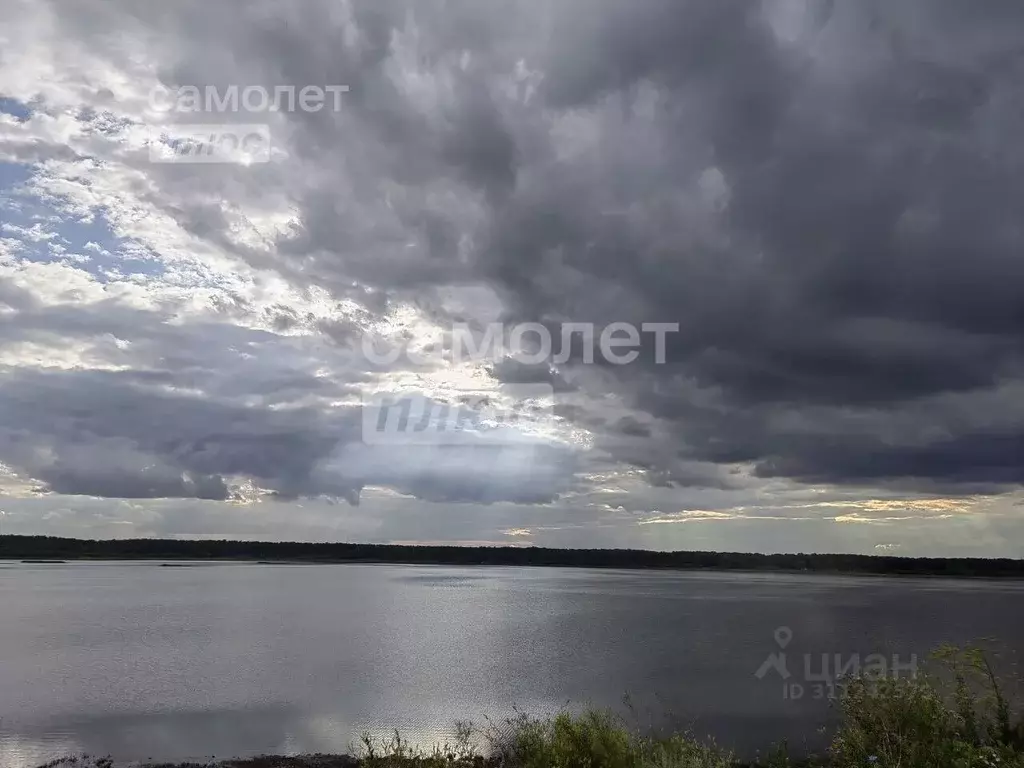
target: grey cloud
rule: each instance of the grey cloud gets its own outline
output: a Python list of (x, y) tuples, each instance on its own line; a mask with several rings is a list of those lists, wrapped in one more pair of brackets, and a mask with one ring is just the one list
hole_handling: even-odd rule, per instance
[[(501, 300), (509, 320), (544, 322), (679, 322), (662, 366), (647, 347), (637, 364), (596, 371), (572, 360), (573, 385), (596, 381), (653, 421), (649, 432), (602, 417), (600, 403), (574, 401), (574, 420), (596, 427), (597, 443), (624, 462), (652, 468), (651, 478), (693, 484), (709, 465), (750, 464), (760, 476), (833, 483), (900, 482), (998, 488), (1019, 485), (1020, 410), (994, 396), (1021, 380), (1024, 294), (1024, 231), (1017, 220), (1024, 194), (1021, 78), (1024, 10), (1018, 3), (894, 0), (846, 4), (809, 0), (802, 16), (782, 18), (779, 3), (739, 0), (441, 3), (390, 0), (373, 3), (228, 6), (189, 3), (99, 11), (99, 5), (56, 2), (62, 25), (97, 43), (112, 29), (161, 30), (156, 54), (169, 85), (347, 83), (343, 109), (273, 116), (290, 155), (288, 164), (196, 175), (174, 168), (150, 168), (163, 196), (152, 200), (194, 233), (300, 285), (315, 285), (360, 302), (371, 317), (387, 315), (390, 299), (432, 300), (438, 288), (485, 283)], [(299, 489), (326, 453), (323, 421), (297, 410), (286, 427), (253, 439), (266, 458), (229, 459), (243, 450), (218, 446), (204, 474), (295, 461), (296, 479), (280, 483), (283, 493)], [(219, 195), (251, 197), (277, 193), (297, 208), (299, 223), (268, 252), (233, 245), (214, 203)], [(500, 498), (514, 492), (501, 477), (465, 488), (472, 470), (449, 475), (425, 468), (398, 479), (368, 461), (336, 484), (386, 481), (427, 498)], [(494, 369), (498, 380), (543, 375), (502, 364)], [(327, 325), (322, 330), (345, 346), (354, 329)], [(540, 474), (538, 500), (561, 486)], [(282, 330), (294, 322), (286, 309), (276, 316)]]
[[(665, 367), (615, 371), (621, 387), (641, 406), (669, 420), (685, 455), (701, 460), (755, 463), (762, 475), (837, 482), (890, 478), (1015, 484), (1016, 424), (1000, 432), (946, 418), (951, 434), (920, 438), (922, 421), (892, 441), (845, 433), (838, 412), (819, 433), (790, 435), (784, 424), (812, 407), (897, 411), (910, 402), (955, 392), (983, 394), (1020, 373), (1021, 229), (1010, 223), (1021, 199), (1019, 143), (991, 144), (993, 134), (1009, 134), (1005, 102), (1021, 103), (1009, 71), (992, 68), (1024, 40), (1024, 16), (1006, 6), (955, 13), (947, 4), (924, 40), (905, 18), (917, 3), (863, 4), (820, 16), (813, 48), (788, 47), (777, 40), (756, 3), (645, 3), (612, 7), (560, 49), (546, 82), (548, 103), (592, 109), (598, 149), (536, 173), (550, 185), (523, 190), (509, 205), (496, 211), (489, 267), (530, 318), (549, 315), (601, 321), (679, 321)], [(726, 179), (728, 205), (702, 209), (699, 176), (713, 165)], [(620, 139), (626, 136), (674, 136), (656, 148), (660, 169), (644, 165), (646, 145)], [(604, 105), (611, 93), (631, 116), (625, 123)], [(1002, 25), (988, 50), (977, 46), (983, 35)], [(975, 48), (958, 43), (966, 25)], [(653, 87), (659, 97), (645, 102), (644, 89)]]
[(80, 371), (33, 373), (7, 371), (0, 389), (0, 461), (60, 493), (127, 498), (188, 497), (216, 499), (228, 498), (227, 479), (250, 478), (283, 498), (330, 496), (357, 501), (359, 490), (367, 485), (387, 486), (428, 500), (490, 503), (499, 501), (546, 502), (571, 487), (575, 461), (572, 452), (537, 442), (488, 446), (469, 439), (460, 444), (438, 447), (395, 445), (382, 448), (363, 443), (360, 408), (353, 406), (324, 410), (308, 407), (274, 410), (141, 385), (135, 375)]
[(650, 428), (632, 417), (622, 417), (614, 426), (615, 429), (623, 434), (636, 437), (650, 437)]
[(506, 384), (546, 384), (551, 386), (553, 390), (565, 390), (571, 387), (554, 371), (550, 363), (545, 361), (537, 363), (527, 363), (512, 357), (506, 357), (491, 366), (490, 373), (496, 380)]
[[(188, 497), (223, 500), (230, 496), (229, 482), (248, 479), (284, 498), (331, 496), (358, 502), (360, 488), (372, 484), (392, 487), (425, 498), (449, 501), (549, 501), (572, 482), (574, 462), (571, 452), (529, 442), (490, 450), (468, 438), (464, 444), (431, 449), (396, 444), (383, 452), (364, 443), (358, 393), (366, 377), (356, 356), (299, 339), (222, 323), (197, 321), (170, 324), (171, 314), (127, 308), (115, 303), (45, 306), (34, 300), (21, 312), (7, 316), (0, 338), (0, 351), (22, 340), (52, 345), (56, 353), (85, 349), (118, 369), (40, 369), (24, 366), (6, 366), (0, 382), (0, 461), (56, 493), (128, 498)], [(332, 364), (329, 377), (319, 371), (329, 359)]]

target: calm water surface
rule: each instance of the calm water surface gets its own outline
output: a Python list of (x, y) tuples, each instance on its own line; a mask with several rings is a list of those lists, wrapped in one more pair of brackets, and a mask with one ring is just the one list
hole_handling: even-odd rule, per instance
[[(749, 752), (778, 739), (818, 747), (829, 713), (805, 672), (820, 673), (822, 653), (846, 662), (878, 653), (902, 663), (944, 641), (964, 643), (984, 636), (999, 638), (1009, 664), (1015, 648), (1024, 649), (1023, 584), (791, 575), (602, 571), (540, 568), (467, 568), (366, 565), (209, 565), (165, 567), (150, 563), (38, 565), (0, 563), (0, 767), (21, 768), (67, 753), (109, 754), (122, 760), (175, 759), (346, 750), (358, 734), (398, 728), (422, 743), (445, 738), (459, 719), (501, 718), (514, 707), (538, 714), (585, 703), (618, 707), (628, 694), (638, 723), (665, 720)], [(760, 679), (755, 674), (772, 653), (784, 655), (791, 683), (804, 684), (803, 697), (784, 697), (785, 684), (773, 668)]]

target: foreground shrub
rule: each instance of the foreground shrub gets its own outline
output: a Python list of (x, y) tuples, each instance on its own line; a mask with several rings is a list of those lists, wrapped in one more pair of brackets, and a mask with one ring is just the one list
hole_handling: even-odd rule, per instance
[(609, 712), (589, 711), (577, 716), (564, 712), (549, 720), (537, 720), (524, 715), (508, 722), (509, 727), (492, 745), (494, 757), (502, 768), (633, 768), (638, 765), (640, 752), (637, 740)]
[(564, 712), (549, 720), (537, 720), (522, 715), (507, 722), (507, 726), (498, 738), (491, 740), (493, 760), (501, 768), (731, 768), (734, 764), (731, 756), (710, 745), (704, 745), (682, 735), (661, 738), (645, 737), (631, 730), (611, 712), (591, 710), (578, 715)]
[(732, 757), (711, 745), (700, 744), (688, 738), (676, 736), (665, 740), (652, 740), (644, 742), (641, 751), (641, 758), (638, 765), (644, 768), (731, 768), (734, 764)]
[(429, 752), (412, 746), (396, 731), (388, 738), (376, 742), (368, 735), (363, 735), (359, 750), (360, 768), (481, 768), (492, 762), (478, 753), (473, 744), (474, 731), (469, 724), (458, 723), (456, 741), (433, 747)]
[(941, 664), (938, 674), (928, 674), (918, 679), (856, 678), (846, 682), (840, 702), (842, 721), (831, 747), (832, 764), (838, 768), (872, 765), (878, 768), (985, 768), (990, 767), (1024, 768), (1024, 755), (1021, 751), (1020, 726), (1013, 726), (1009, 704), (985, 655), (975, 648), (963, 650), (946, 646), (933, 655)]
[[(712, 746), (700, 744), (680, 735), (659, 739), (642, 736), (629, 728), (611, 712), (589, 710), (579, 714), (563, 712), (550, 719), (538, 719), (521, 713), (481, 732), (463, 726), (455, 745), (445, 745), (428, 753), (414, 749), (397, 734), (377, 743), (364, 736), (361, 753), (364, 768), (560, 768), (733, 768), (734, 762), (729, 755)], [(474, 734), (486, 745), (487, 758), (475, 752), (472, 744)]]

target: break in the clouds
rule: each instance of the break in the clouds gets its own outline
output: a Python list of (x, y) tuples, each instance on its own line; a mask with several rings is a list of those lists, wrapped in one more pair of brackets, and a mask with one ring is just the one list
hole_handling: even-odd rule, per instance
[[(867, 0), (843, 4), (824, 0), (368, 0), (139, 3), (115, 0), (0, 0), (0, 455), (11, 531), (467, 541), (679, 548), (1024, 553), (1012, 540), (1024, 467), (1024, 6), (1010, 0)], [(432, 355), (380, 364), (362, 349), (368, 335), (424, 349), (455, 322), (482, 328), (493, 322), (544, 324), (557, 338), (567, 323), (678, 323), (660, 360), (650, 336), (627, 366), (588, 361), (581, 347), (561, 362), (475, 361)], [(468, 388), (501, 402), (505, 386), (549, 385), (555, 406), (521, 423), (514, 439), (488, 441), (472, 431), (444, 445), (377, 445), (363, 436), (365, 398), (392, 389), (451, 404)], [(264, 163), (154, 163), (153, 136), (194, 124), (261, 125), (271, 139)], [(347, 87), (319, 109), (182, 112), (153, 97), (191, 87), (201, 92)]]

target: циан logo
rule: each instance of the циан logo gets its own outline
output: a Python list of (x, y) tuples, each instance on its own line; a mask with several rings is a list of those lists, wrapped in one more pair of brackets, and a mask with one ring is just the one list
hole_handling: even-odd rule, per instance
[[(792, 629), (786, 626), (779, 626), (774, 632), (774, 638), (779, 650), (768, 655), (753, 675), (759, 680), (776, 675), (782, 682), (782, 698), (796, 700), (808, 697), (816, 699), (835, 699), (840, 692), (844, 680), (850, 677), (861, 676), (869, 678), (898, 677), (902, 673), (909, 673), (910, 678), (917, 675), (917, 654), (910, 654), (910, 661), (902, 664), (897, 653), (890, 657), (877, 653), (870, 654), (862, 658), (860, 654), (826, 653), (817, 654), (805, 653), (801, 655), (802, 663), (798, 666), (789, 664), (791, 657), (784, 651), (794, 637)], [(802, 677), (794, 677), (801, 672)]]

